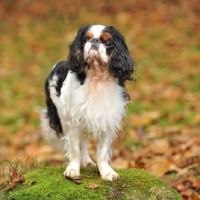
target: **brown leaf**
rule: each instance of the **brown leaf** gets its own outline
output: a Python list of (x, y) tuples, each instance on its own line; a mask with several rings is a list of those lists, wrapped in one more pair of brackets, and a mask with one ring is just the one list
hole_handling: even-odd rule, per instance
[(93, 190), (99, 187), (99, 185), (94, 183), (92, 183), (88, 185), (87, 184), (86, 188), (93, 189)]
[(35, 183), (37, 182), (35, 180), (31, 180), (29, 183), (29, 186), (34, 184)]
[(198, 188), (199, 190), (200, 186), (200, 181), (195, 177), (189, 177), (188, 180), (191, 181), (193, 187)]
[(9, 176), (12, 181), (17, 175), (16, 169), (12, 166), (10, 166), (9, 169)]
[(1, 182), (0, 185), (0, 191), (8, 185), (10, 183), (7, 181), (3, 182)]
[(160, 139), (158, 140), (157, 140), (150, 144), (150, 148), (153, 153), (156, 154), (162, 154), (162, 155), (164, 154), (169, 155), (171, 154), (171, 150), (169, 144), (169, 142), (165, 139)]
[(82, 179), (79, 177), (77, 177), (73, 179), (75, 183), (80, 184), (82, 183)]
[(115, 158), (111, 164), (111, 166), (116, 168), (117, 169), (127, 169), (129, 162), (128, 160), (124, 159), (121, 157), (117, 157), (116, 160)]
[(180, 191), (180, 193), (182, 197), (187, 197), (183, 199), (185, 200), (185, 199), (189, 200), (189, 198), (194, 191), (193, 189), (189, 189), (185, 191)]
[(177, 166), (181, 168), (184, 168), (196, 163), (200, 163), (200, 158), (198, 157), (182, 157), (179, 163), (177, 163)]
[(9, 168), (9, 172), (10, 182), (9, 186), (6, 190), (8, 191), (12, 189), (17, 183), (21, 183), (25, 181), (24, 177), (20, 174), (17, 173), (16, 169), (12, 166), (10, 167)]
[(167, 157), (163, 156), (155, 156), (153, 160), (150, 160), (146, 162), (146, 166), (149, 171), (150, 172), (158, 176), (162, 176), (167, 172), (170, 170)]
[(15, 185), (17, 184), (13, 182), (12, 181), (9, 185), (9, 187), (5, 189), (8, 191), (12, 190)]
[(25, 179), (24, 178), (22, 175), (19, 175), (13, 179), (13, 182), (16, 183), (20, 183), (24, 182)]
[(190, 200), (200, 200), (200, 199), (199, 195), (195, 192), (193, 192), (189, 199)]
[(180, 145), (181, 150), (184, 151), (191, 147), (193, 145), (194, 141), (191, 139), (190, 139), (184, 143)]
[(169, 185), (170, 186), (176, 188), (177, 186), (178, 185), (184, 181), (180, 178), (178, 179), (175, 178), (175, 179), (168, 178), (170, 177), (167, 175), (165, 175), (161, 177), (163, 181)]
[(181, 131), (181, 127), (177, 126), (169, 126), (165, 128), (164, 127), (164, 132), (168, 134), (177, 133), (179, 133)]
[(65, 176), (67, 179), (73, 181), (77, 184), (81, 184), (82, 182), (82, 181), (81, 177), (75, 177), (73, 178)]

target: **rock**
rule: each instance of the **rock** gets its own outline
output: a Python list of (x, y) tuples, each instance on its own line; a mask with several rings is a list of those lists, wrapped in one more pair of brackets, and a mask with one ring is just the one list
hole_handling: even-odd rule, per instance
[(35, 199), (48, 200), (50, 199), (55, 200), (93, 200), (119, 199), (124, 200), (128, 199), (139, 200), (180, 200), (182, 199), (178, 193), (174, 189), (170, 187), (159, 178), (155, 176), (148, 174), (146, 171), (138, 169), (120, 170), (115, 170), (119, 173), (120, 177), (118, 180), (111, 182), (102, 180), (99, 173), (97, 168), (81, 168), (81, 177), (78, 181), (66, 179), (63, 175), (64, 167), (45, 167), (33, 171), (27, 172), (24, 176), (26, 181), (14, 187), (9, 193), (5, 189), (0, 192), (0, 199), (25, 200), (37, 200)]

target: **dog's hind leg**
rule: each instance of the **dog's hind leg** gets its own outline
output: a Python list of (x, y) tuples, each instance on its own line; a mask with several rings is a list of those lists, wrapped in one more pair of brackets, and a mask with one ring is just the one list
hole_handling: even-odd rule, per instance
[(62, 137), (58, 137), (54, 129), (52, 129), (49, 125), (49, 117), (47, 117), (47, 110), (42, 110), (40, 116), (41, 120), (42, 134), (42, 135), (44, 139), (50, 146), (54, 148), (58, 151), (63, 152), (64, 150), (64, 144), (62, 140)]

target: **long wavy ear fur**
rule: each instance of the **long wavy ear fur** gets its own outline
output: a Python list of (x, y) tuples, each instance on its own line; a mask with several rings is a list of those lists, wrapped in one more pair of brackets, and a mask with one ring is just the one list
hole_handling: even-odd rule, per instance
[(111, 26), (105, 29), (107, 30), (105, 31), (110, 32), (113, 37), (113, 38), (115, 45), (111, 56), (111, 60), (109, 66), (109, 73), (115, 77), (118, 78), (119, 83), (123, 85), (126, 80), (131, 80), (133, 79), (134, 67), (134, 62), (131, 57), (123, 36), (123, 35), (120, 34), (118, 30)]
[(77, 74), (81, 73), (84, 69), (87, 64), (84, 61), (84, 53), (83, 55), (84, 46), (83, 39), (85, 35), (84, 35), (87, 30), (88, 30), (89, 26), (83, 26), (78, 30), (77, 35), (75, 39), (70, 46), (70, 50), (68, 58), (70, 65), (70, 70)]

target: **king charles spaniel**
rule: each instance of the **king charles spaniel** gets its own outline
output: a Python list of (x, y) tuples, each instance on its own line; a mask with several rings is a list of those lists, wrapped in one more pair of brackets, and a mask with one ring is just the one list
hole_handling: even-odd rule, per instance
[(111, 26), (97, 25), (89, 25), (83, 27), (78, 30), (76, 38), (71, 44), (68, 59), (54, 65), (50, 74), (46, 80), (45, 89), (47, 110), (43, 110), (41, 114), (42, 133), (45, 140), (59, 151), (63, 151), (68, 159), (69, 163), (64, 172), (64, 176), (72, 178), (80, 175), (80, 165), (89, 167), (96, 165), (89, 156), (88, 151), (87, 142), (88, 138), (93, 138), (97, 143), (96, 161), (102, 179), (110, 181), (116, 180), (119, 176), (108, 164), (111, 154), (111, 144), (115, 138), (115, 132), (121, 129), (121, 123), (125, 115), (125, 108), (129, 100), (129, 95), (125, 92), (125, 80), (132, 80), (134, 69), (134, 64), (124, 39), (123, 35), (120, 34), (118, 30)]

